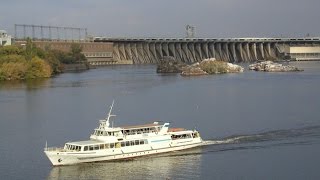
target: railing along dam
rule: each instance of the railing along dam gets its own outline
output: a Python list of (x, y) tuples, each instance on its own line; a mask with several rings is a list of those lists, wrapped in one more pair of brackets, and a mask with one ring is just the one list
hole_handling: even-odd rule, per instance
[(95, 38), (95, 42), (113, 42), (113, 58), (117, 61), (131, 61), (136, 64), (156, 63), (164, 57), (169, 56), (173, 57), (177, 60), (188, 63), (197, 62), (207, 58), (214, 58), (229, 62), (247, 62), (259, 60), (269, 60), (282, 59), (290, 53), (290, 47), (305, 46), (311, 47), (320, 46), (320, 38), (314, 38), (293, 39), (285, 38), (235, 38), (229, 39), (185, 38), (181, 39), (169, 38), (147, 38), (143, 39), (109, 38)]

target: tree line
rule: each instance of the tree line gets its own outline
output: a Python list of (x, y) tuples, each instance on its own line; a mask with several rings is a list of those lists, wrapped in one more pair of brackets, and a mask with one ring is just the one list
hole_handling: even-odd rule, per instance
[(0, 46), (0, 81), (7, 80), (19, 80), (39, 78), (47, 78), (60, 73), (63, 71), (64, 64), (68, 64), (85, 63), (87, 66), (87, 60), (85, 56), (81, 53), (82, 51), (80, 44), (72, 44), (69, 52), (62, 52), (64, 51), (50, 49), (50, 45), (44, 49), (39, 48), (30, 40), (32, 39), (27, 39), (27, 42), (25, 46), (19, 46), (15, 45), (7, 46)]

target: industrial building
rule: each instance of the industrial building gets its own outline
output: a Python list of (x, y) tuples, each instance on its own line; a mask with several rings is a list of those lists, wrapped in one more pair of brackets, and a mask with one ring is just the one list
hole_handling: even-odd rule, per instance
[(11, 43), (12, 37), (10, 35), (9, 36), (5, 30), (0, 30), (0, 46), (4, 46), (11, 45)]

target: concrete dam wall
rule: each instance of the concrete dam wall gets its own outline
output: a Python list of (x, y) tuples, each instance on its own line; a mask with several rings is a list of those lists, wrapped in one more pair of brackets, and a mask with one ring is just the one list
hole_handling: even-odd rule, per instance
[(243, 62), (260, 60), (265, 59), (275, 59), (280, 56), (279, 45), (270, 43), (258, 43), (260, 44), (252, 43), (225, 43), (219, 42), (219, 43), (189, 42), (134, 42), (136, 43), (130, 42), (129, 43), (123, 42), (114, 42), (114, 58), (118, 60), (128, 59), (132, 61), (137, 64), (152, 63), (156, 63), (164, 57), (169, 56), (173, 57), (177, 60), (184, 62), (191, 63), (200, 61), (207, 58), (217, 58), (215, 59), (231, 62)]
[(207, 58), (214, 58), (229, 62), (250, 62), (260, 60), (271, 60), (282, 59), (289, 55), (291, 46), (320, 46), (320, 40), (315, 38), (305, 39), (281, 39), (265, 38), (261, 39), (253, 38), (225, 39), (160, 39), (151, 38), (145, 39), (122, 39), (100, 38), (96, 38), (95, 42), (113, 42), (113, 58), (117, 61), (131, 61), (135, 64), (143, 64), (156, 63), (167, 56), (173, 57), (177, 60), (188, 63), (197, 62)]

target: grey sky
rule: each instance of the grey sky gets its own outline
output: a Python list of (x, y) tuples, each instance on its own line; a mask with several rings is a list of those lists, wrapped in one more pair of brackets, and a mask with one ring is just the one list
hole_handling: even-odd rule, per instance
[(14, 24), (30, 24), (60, 26), (88, 27), (90, 34), (117, 37), (149, 37), (153, 36), (160, 37), (181, 37), (185, 36), (185, 25), (190, 24), (196, 26), (196, 37), (271, 37), (283, 35), (289, 37), (305, 36), (308, 33), (314, 36), (320, 36), (320, 14), (319, 10), (320, 4), (320, 0), (1, 0), (0, 7), (0, 29), (7, 29), (12, 35)]

